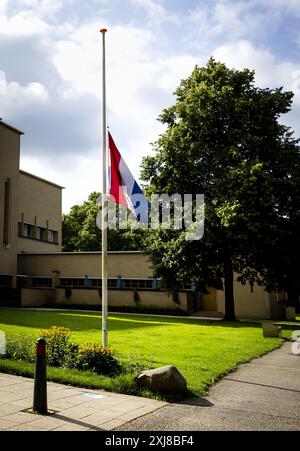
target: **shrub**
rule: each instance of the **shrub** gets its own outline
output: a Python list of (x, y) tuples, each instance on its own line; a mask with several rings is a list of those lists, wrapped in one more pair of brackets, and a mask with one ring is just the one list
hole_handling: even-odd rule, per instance
[(76, 343), (70, 343), (67, 348), (66, 353), (65, 352), (63, 363), (62, 361), (63, 366), (67, 367), (68, 368), (76, 368), (77, 356), (78, 358), (79, 345)]
[(46, 341), (46, 349), (47, 363), (52, 366), (56, 367), (63, 366), (65, 360), (65, 356), (68, 354), (70, 334), (70, 330), (62, 327), (52, 326), (51, 329), (42, 330), (41, 335)]
[(172, 299), (174, 303), (178, 305), (180, 304), (179, 295), (178, 291), (173, 291), (172, 294)]
[[(69, 342), (70, 338), (70, 330), (62, 327), (52, 326), (51, 329), (46, 329), (41, 331), (40, 336), (44, 338), (46, 342), (46, 354), (47, 362), (50, 366), (57, 367), (65, 367), (85, 371), (92, 371), (99, 374), (110, 376), (116, 375), (122, 373), (122, 368), (115, 357), (114, 352), (111, 348), (101, 346), (95, 343), (89, 343), (81, 345)], [(36, 340), (29, 336), (17, 336), (10, 338), (7, 344), (7, 352), (6, 357), (15, 360), (24, 360), (31, 363), (35, 361), (35, 346)]]
[(133, 295), (133, 299), (135, 303), (139, 303), (140, 299), (139, 293), (138, 292), (136, 288), (134, 288)]
[(21, 335), (17, 335), (15, 336), (11, 336), (8, 338), (6, 352), (6, 357), (13, 360), (24, 360), (31, 363), (35, 362), (35, 340), (31, 336)]
[(67, 299), (71, 298), (72, 294), (72, 290), (70, 288), (66, 287), (65, 290), (65, 298)]
[(117, 374), (121, 372), (121, 367), (117, 361), (114, 355), (114, 351), (110, 348), (106, 347), (93, 343), (86, 343), (88, 344), (79, 345), (78, 351), (75, 364), (76, 369), (85, 371), (90, 370), (95, 372), (99, 374), (109, 375), (113, 375)]

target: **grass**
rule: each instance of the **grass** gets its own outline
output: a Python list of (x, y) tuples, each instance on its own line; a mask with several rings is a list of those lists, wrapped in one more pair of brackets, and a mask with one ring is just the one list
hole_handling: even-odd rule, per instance
[[(56, 368), (48, 366), (47, 369), (47, 380), (54, 382), (91, 389), (99, 389), (113, 392), (117, 392), (132, 395), (155, 398), (160, 400), (173, 401), (179, 399), (174, 396), (164, 396), (160, 394), (156, 394), (144, 389), (138, 388), (134, 382), (134, 374), (125, 374), (111, 378), (106, 376), (96, 374), (90, 371), (79, 371), (67, 368)], [(0, 358), (0, 372), (34, 378), (34, 365), (25, 361), (4, 359)]]
[[(260, 324), (255, 323), (237, 322), (230, 323), (221, 321), (214, 322), (194, 320), (185, 318), (163, 318), (149, 316), (121, 315), (111, 313), (108, 320), (109, 344), (119, 352), (122, 359), (126, 359), (131, 353), (142, 360), (151, 360), (153, 368), (169, 364), (173, 364), (180, 370), (187, 380), (189, 390), (195, 394), (200, 395), (205, 394), (208, 386), (230, 371), (236, 368), (238, 364), (259, 356), (280, 346), (282, 340), (278, 338), (263, 339)], [(53, 325), (66, 327), (71, 330), (73, 340), (79, 343), (92, 342), (101, 342), (101, 314), (97, 312), (51, 311), (36, 311), (15, 309), (0, 309), (0, 327), (8, 336), (24, 334), (38, 337), (40, 329), (48, 328)], [(129, 375), (126, 381), (109, 379), (89, 373), (80, 373), (75, 371), (49, 368), (48, 374), (51, 380), (94, 388), (101, 388), (114, 391), (131, 392), (133, 381)], [(0, 367), (3, 371), (19, 371), (19, 374), (32, 375), (32, 365), (23, 363), (1, 360)], [(288, 338), (291, 334), (291, 330), (284, 330), (283, 334)]]

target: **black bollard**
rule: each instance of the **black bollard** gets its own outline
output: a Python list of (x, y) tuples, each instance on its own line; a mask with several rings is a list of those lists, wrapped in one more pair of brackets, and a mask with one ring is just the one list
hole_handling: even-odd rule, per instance
[(33, 411), (42, 414), (47, 414), (47, 387), (46, 364), (46, 343), (44, 339), (40, 338), (37, 340), (36, 351), (35, 369), (34, 380), (34, 384), (33, 407)]

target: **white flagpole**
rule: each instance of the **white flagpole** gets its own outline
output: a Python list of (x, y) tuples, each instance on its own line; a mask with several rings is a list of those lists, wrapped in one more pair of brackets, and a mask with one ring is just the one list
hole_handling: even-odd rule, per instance
[(105, 37), (106, 29), (101, 29), (103, 50), (102, 53), (103, 57), (102, 66), (103, 109), (103, 141), (102, 164), (102, 346), (108, 346), (107, 314), (108, 308), (107, 285), (107, 137), (106, 114), (106, 78), (105, 55)]

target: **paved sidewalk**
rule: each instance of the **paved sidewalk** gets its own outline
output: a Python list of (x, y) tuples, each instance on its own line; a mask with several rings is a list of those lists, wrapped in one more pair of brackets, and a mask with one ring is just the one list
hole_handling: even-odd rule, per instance
[(300, 430), (300, 356), (291, 354), (291, 343), (285, 343), (281, 348), (241, 366), (237, 371), (233, 372), (212, 387), (207, 397), (194, 399), (188, 403), (170, 404), (154, 412), (116, 428), (118, 430), (129, 431), (156, 430), (160, 431), (211, 430)]
[(72, 387), (54, 383), (48, 383), (48, 408), (57, 412), (49, 416), (35, 415), (22, 411), (32, 406), (33, 380), (0, 373), (0, 430), (91, 430), (144, 431), (228, 430), (300, 430), (300, 356), (296, 356), (291, 353), (291, 343), (285, 343), (281, 348), (240, 367), (237, 371), (233, 372), (212, 387), (207, 397), (193, 399), (182, 403), (170, 404), (149, 399)]
[(69, 431), (104, 430), (111, 430), (131, 420), (163, 407), (167, 403), (144, 398), (72, 387), (48, 382), (48, 408), (57, 412), (49, 416), (36, 415), (22, 411), (32, 407), (33, 387), (33, 380), (26, 378), (0, 373), (0, 430), (38, 431), (43, 430)]

